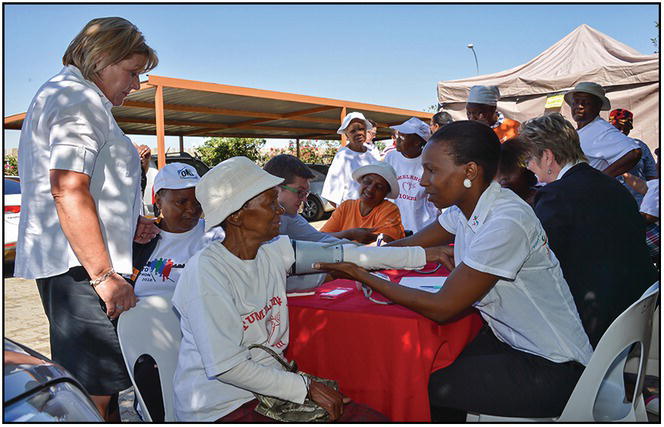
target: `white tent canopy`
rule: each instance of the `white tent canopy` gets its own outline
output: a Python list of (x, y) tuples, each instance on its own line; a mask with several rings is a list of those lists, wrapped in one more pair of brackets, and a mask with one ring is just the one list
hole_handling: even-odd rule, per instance
[[(641, 139), (653, 150), (659, 145), (659, 54), (644, 55), (624, 44), (584, 24), (580, 26), (555, 44), (527, 63), (501, 72), (452, 81), (442, 81), (438, 83), (438, 98), (443, 110), (449, 112), (455, 120), (465, 119), (465, 103), (470, 88), (474, 85), (497, 85), (502, 93), (497, 108), (508, 117), (522, 122), (544, 113), (547, 98), (573, 88), (578, 82), (591, 81), (601, 84), (605, 88), (612, 108), (626, 108), (634, 113), (634, 129), (629, 136)], [(570, 109), (564, 102), (560, 112), (571, 121)], [(608, 111), (600, 113), (603, 118), (608, 119)]]

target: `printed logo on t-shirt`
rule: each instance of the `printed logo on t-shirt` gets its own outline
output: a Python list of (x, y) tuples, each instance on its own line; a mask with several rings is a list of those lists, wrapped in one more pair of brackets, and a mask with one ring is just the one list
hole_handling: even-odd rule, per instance
[[(422, 188), (419, 183), (421, 178), (413, 175), (405, 174), (407, 175), (401, 175), (397, 177), (400, 184), (401, 190), (399, 195), (396, 199), (403, 199), (413, 201), (418, 201), (417, 194)], [(425, 196), (423, 192), (420, 198), (422, 198)]]
[(161, 277), (161, 281), (169, 281), (173, 282), (177, 281), (170, 278), (173, 269), (180, 269), (184, 268), (185, 264), (175, 264), (172, 259), (157, 258), (148, 262), (145, 266), (142, 273), (142, 280), (147, 281), (157, 281), (157, 277)]

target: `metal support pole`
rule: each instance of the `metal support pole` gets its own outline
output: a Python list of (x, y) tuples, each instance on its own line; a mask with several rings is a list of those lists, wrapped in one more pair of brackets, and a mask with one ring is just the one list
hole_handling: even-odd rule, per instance
[(166, 153), (165, 148), (165, 137), (164, 114), (163, 91), (163, 86), (159, 84), (156, 88), (155, 99), (155, 113), (157, 141), (158, 161), (158, 168), (160, 169), (165, 166)]
[(296, 138), (296, 156), (299, 160), (300, 156), (300, 139), (298, 138)]
[[(340, 125), (343, 121), (343, 120), (347, 114), (346, 109), (346, 107), (342, 107), (340, 117)], [(341, 137), (341, 145), (344, 146), (347, 144), (347, 139), (345, 134), (342, 134)]]
[(184, 140), (183, 135), (179, 135), (179, 141), (180, 153), (184, 152)]

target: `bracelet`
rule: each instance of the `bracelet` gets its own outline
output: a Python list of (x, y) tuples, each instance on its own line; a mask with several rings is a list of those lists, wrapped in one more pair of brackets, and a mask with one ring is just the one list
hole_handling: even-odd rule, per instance
[(115, 274), (115, 270), (111, 267), (107, 272), (97, 278), (93, 280), (90, 280), (90, 285), (94, 288), (98, 285), (105, 281), (107, 279), (113, 274)]

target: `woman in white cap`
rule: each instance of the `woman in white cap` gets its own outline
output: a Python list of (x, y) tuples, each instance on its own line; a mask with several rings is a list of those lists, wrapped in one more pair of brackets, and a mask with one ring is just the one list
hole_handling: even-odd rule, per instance
[(362, 166), (378, 162), (378, 160), (365, 145), (367, 130), (374, 127), (361, 112), (351, 112), (345, 118), (336, 133), (346, 135), (348, 139), (348, 145), (340, 149), (335, 156), (329, 169), (320, 195), (331, 202), (335, 207), (339, 205), (345, 200), (359, 198), (359, 184), (352, 179), (352, 171)]
[(273, 420), (254, 412), (257, 402), (254, 392), (301, 404), (308, 397), (326, 410), (332, 420), (351, 420), (358, 408), (363, 408), (362, 419), (366, 421), (387, 421), (381, 414), (356, 404), (348, 404), (340, 393), (316, 381), (310, 382), (299, 374), (285, 371), (277, 361), (261, 348), (247, 348), (253, 344), (264, 345), (281, 355), (289, 343), (289, 319), (286, 294), (286, 274), (295, 261), (293, 247), (288, 236), (278, 236), (281, 216), (285, 212), (279, 203), (277, 187), (284, 179), (269, 174), (245, 157), (234, 157), (217, 165), (202, 177), (195, 190), (206, 219), (206, 228), (222, 225), (226, 235), (224, 242), (214, 242), (192, 257), (182, 273), (172, 301), (180, 316), (182, 337), (174, 380), (174, 395), (176, 418), (180, 421), (260, 422)]
[(400, 190), (399, 195), (394, 201), (400, 211), (404, 228), (413, 232), (417, 232), (436, 219), (441, 212), (427, 199), (424, 188), (419, 184), (423, 172), (421, 155), (424, 146), (431, 135), (429, 126), (417, 118), (411, 118), (402, 124), (390, 127), (396, 131), (396, 150), (387, 154), (384, 161), (392, 166), (396, 173)]
[(321, 232), (336, 233), (355, 228), (367, 228), (373, 232), (360, 241), (362, 243), (372, 243), (379, 234), (384, 234), (383, 239), (387, 242), (399, 239), (405, 236), (399, 209), (395, 204), (387, 200), (386, 197), (393, 199), (399, 197), (399, 188), (395, 171), (388, 163), (380, 162), (374, 164), (363, 166), (353, 171), (352, 178), (360, 184), (360, 199), (346, 200), (340, 205), (321, 229)]
[(195, 196), (195, 187), (200, 178), (194, 167), (184, 163), (169, 163), (160, 170), (154, 180), (155, 203), (161, 212), (156, 224), (162, 231), (146, 244), (134, 243), (133, 256), (134, 269), (130, 281), (134, 286), (134, 293), (138, 298), (153, 295), (170, 295), (174, 291), (181, 272), (192, 255), (212, 241), (223, 239), (223, 229), (216, 227), (205, 233), (205, 220), (201, 219), (202, 209)]

